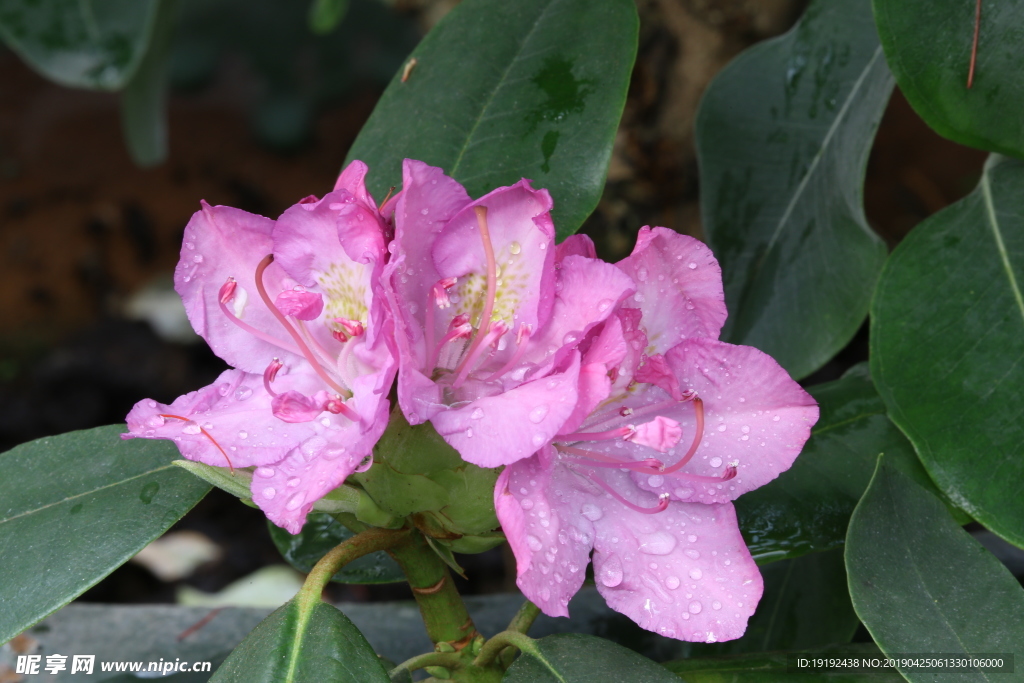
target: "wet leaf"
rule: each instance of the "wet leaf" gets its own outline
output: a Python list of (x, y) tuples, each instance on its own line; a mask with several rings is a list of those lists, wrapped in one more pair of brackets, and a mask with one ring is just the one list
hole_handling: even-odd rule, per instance
[(862, 187), (869, 149), (893, 85), (874, 28), (869, 0), (816, 0), (789, 34), (751, 47), (726, 67), (706, 91), (697, 116), (696, 138), (701, 171), (702, 224), (722, 269), (729, 316), (721, 337), (728, 342), (756, 346), (771, 355), (798, 380), (816, 370), (848, 343), (866, 316), (875, 281), (886, 256), (886, 247), (867, 225), (862, 206)]
[(531, 651), (524, 652), (507, 671), (502, 683), (592, 683), (596, 681), (628, 681), (632, 683), (678, 683), (679, 679), (666, 669), (646, 658), (613, 642), (592, 636), (577, 634), (556, 634), (534, 641)]
[(391, 186), (401, 185), (401, 159), (414, 158), (439, 167), (464, 185), (471, 196), (480, 196), (499, 186), (510, 185), (525, 177), (551, 192), (554, 199), (553, 217), (560, 239), (574, 232), (596, 205), (603, 190), (614, 137), (622, 111), (637, 46), (638, 18), (632, 0), (466, 0), (445, 17), (413, 52), (404, 70), (395, 76), (348, 154), (348, 160), (361, 159), (371, 167), (367, 185), (377, 197), (383, 197)]

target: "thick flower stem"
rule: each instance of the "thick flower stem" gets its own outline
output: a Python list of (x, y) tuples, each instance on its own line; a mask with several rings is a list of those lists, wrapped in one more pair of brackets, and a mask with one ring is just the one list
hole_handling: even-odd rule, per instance
[(518, 631), (504, 631), (487, 640), (473, 663), (475, 666), (484, 667), (490, 664), (508, 647), (513, 647), (525, 652), (536, 652), (533, 639)]
[(526, 634), (540, 613), (540, 608), (527, 599), (519, 609), (508, 626), (506, 630)]
[(393, 680), (404, 671), (411, 672), (429, 666), (434, 666), (455, 667), (459, 665), (461, 660), (460, 656), (456, 653), (436, 652), (431, 652), (413, 657), (397, 666), (389, 672), (389, 677)]
[(421, 612), (428, 635), (433, 643), (448, 642), (458, 651), (470, 643), (477, 634), (476, 629), (445, 565), (429, 546), (421, 534), (413, 532), (404, 542), (389, 549), (389, 553), (397, 562), (405, 574)]
[(388, 549), (405, 540), (412, 533), (408, 530), (398, 530), (371, 528), (352, 537), (334, 548), (321, 558), (309, 573), (296, 598), (301, 603), (309, 603), (319, 601), (322, 593), (332, 576), (344, 566), (356, 559), (370, 553)]

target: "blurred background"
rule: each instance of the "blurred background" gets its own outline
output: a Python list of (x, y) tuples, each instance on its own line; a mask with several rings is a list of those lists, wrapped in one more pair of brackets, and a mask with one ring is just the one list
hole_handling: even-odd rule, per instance
[[(182, 0), (171, 46), (167, 160), (151, 169), (134, 164), (122, 139), (117, 95), (62, 87), (33, 72), (13, 52), (0, 44), (0, 385), (0, 451), (42, 436), (120, 422), (135, 402), (148, 396), (163, 402), (210, 383), (226, 366), (191, 332), (170, 282), (185, 225), (201, 199), (273, 217), (301, 198), (330, 190), (348, 149), (385, 86), (423, 34), (456, 4), (458, 0), (352, 0), (343, 21), (326, 35), (311, 32), (309, 0)], [(584, 227), (606, 260), (626, 256), (641, 225), (662, 225), (700, 238), (699, 183), (692, 128), (700, 95), (719, 69), (747, 46), (787, 31), (803, 11), (805, 0), (637, 0), (641, 21), (639, 53), (603, 199)], [(215, 490), (138, 562), (125, 565), (82, 597), (87, 602), (217, 602), (216, 594), (240, 590), (234, 583), (265, 567), (282, 564), (262, 514)], [(864, 204), (871, 224), (892, 247), (919, 221), (969, 192), (979, 178), (985, 154), (941, 139), (919, 120), (897, 90), (883, 119), (869, 162)], [(470, 579), (460, 587), (468, 594), (515, 589), (508, 555), (499, 550), (460, 559)], [(849, 366), (867, 358), (866, 329), (835, 360), (804, 382), (811, 384), (836, 378)], [(331, 586), (337, 601), (409, 598), (404, 586)], [(265, 599), (280, 605), (274, 591), (299, 579), (283, 571), (268, 577)]]

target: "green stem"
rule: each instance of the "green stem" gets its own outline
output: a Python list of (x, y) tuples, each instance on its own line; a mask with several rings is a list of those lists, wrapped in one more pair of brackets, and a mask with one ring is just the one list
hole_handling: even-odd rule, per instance
[(457, 667), (460, 662), (460, 657), (458, 653), (435, 652), (431, 652), (412, 657), (394, 668), (389, 673), (389, 677), (393, 679), (404, 670), (412, 671), (429, 666), (441, 666), (451, 668)]
[(433, 643), (449, 642), (458, 650), (468, 644), (477, 633), (476, 629), (444, 563), (429, 546), (421, 534), (414, 532), (405, 541), (387, 550), (404, 572), (420, 609), (428, 635)]
[(322, 593), (329, 581), (342, 567), (358, 558), (371, 553), (388, 549), (404, 541), (410, 534), (410, 530), (398, 530), (371, 528), (350, 538), (334, 548), (321, 558), (309, 573), (296, 598), (300, 604), (320, 601)]
[(485, 643), (473, 664), (480, 667), (487, 667), (506, 647), (511, 646), (525, 652), (535, 652), (534, 639), (520, 632), (508, 630), (495, 635)]
[(540, 608), (527, 599), (522, 605), (508, 626), (506, 630), (526, 634), (540, 613)]

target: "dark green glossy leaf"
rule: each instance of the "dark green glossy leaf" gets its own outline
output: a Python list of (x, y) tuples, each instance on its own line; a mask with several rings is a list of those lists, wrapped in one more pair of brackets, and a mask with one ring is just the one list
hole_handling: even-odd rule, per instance
[(50, 79), (66, 86), (118, 91), (130, 80), (138, 67), (152, 35), (161, 0), (48, 0), (43, 2), (24, 0), (0, 0), (0, 34), (5, 42), (35, 69)]
[(1024, 163), (992, 157), (987, 165), (979, 186), (971, 195), (924, 221), (895, 249), (882, 275), (873, 305), (871, 339), (872, 372), (893, 421), (906, 433), (935, 482), (960, 508), (1007, 540), (1024, 548), (1024, 496), (1020, 496), (1020, 483), (1024, 478), (1024, 423), (1019, 415), (1024, 377), (1024, 300), (1020, 291), (1024, 276)]
[[(904, 680), (895, 670), (886, 669), (870, 672), (851, 672), (841, 669), (824, 672), (803, 672), (789, 670), (789, 656), (785, 653), (766, 653), (726, 657), (715, 659), (687, 659), (668, 662), (663, 665), (675, 673), (686, 683), (785, 683), (789, 681), (806, 682), (849, 683), (896, 683)], [(880, 655), (880, 650), (873, 644), (847, 644), (833, 647), (818, 648), (807, 654), (840, 656), (845, 655), (876, 657)]]
[[(355, 534), (328, 514), (315, 512), (309, 514), (300, 534), (294, 535), (268, 521), (268, 528), (273, 541), (286, 560), (299, 571), (308, 572), (327, 552)], [(331, 578), (334, 582), (354, 584), (371, 584), (401, 582), (405, 578), (397, 564), (385, 552), (376, 552), (361, 557), (345, 566)]]
[(804, 650), (850, 641), (859, 623), (849, 598), (845, 568), (841, 548), (823, 553), (815, 553), (798, 558), (770, 564), (761, 568), (765, 586), (763, 596), (742, 637), (736, 640), (711, 644), (694, 644), (689, 651), (691, 657), (707, 657), (760, 652)]
[(306, 605), (299, 595), (273, 613), (257, 626), (232, 653), (211, 679), (211, 683), (237, 682), (242, 683), (293, 683), (310, 681), (338, 683), (390, 683), (385, 669), (367, 641), (347, 617), (335, 607), (319, 601)]
[(137, 165), (144, 167), (152, 166), (163, 162), (167, 154), (167, 115), (166, 111), (167, 71), (172, 36), (174, 29), (177, 0), (160, 0), (152, 39), (137, 69), (121, 95), (121, 118), (124, 135), (130, 154)]
[(179, 453), (171, 442), (139, 439), (120, 441), (123, 426), (115, 425), (32, 441), (0, 455), (0, 557), (4, 558), (0, 579), (0, 642), (4, 642), (88, 589), (169, 528), (205, 495), (210, 486), (171, 464)]
[(628, 681), (632, 683), (678, 683), (678, 678), (666, 669), (646, 658), (613, 642), (592, 636), (577, 634), (556, 634), (534, 641), (531, 651), (523, 653), (506, 672), (502, 683), (593, 683), (597, 681)]
[(812, 387), (808, 390), (819, 403), (821, 414), (804, 449), (791, 468), (769, 484), (738, 498), (736, 508), (741, 529), (755, 559), (764, 562), (839, 547), (844, 541), (849, 517), (871, 478), (877, 456), (882, 452), (923, 485), (932, 486), (911, 445), (885, 414), (885, 406), (875, 390), (865, 366), (861, 364), (837, 381)]
[(1020, 156), (1024, 155), (1024, 120), (1017, 114), (1024, 105), (1024, 82), (1020, 77), (1020, 46), (1024, 40), (1024, 29), (1020, 20), (1024, 5), (1020, 0), (983, 2), (976, 65), (972, 87), (967, 87), (975, 22), (976, 2), (936, 2), (932, 0), (873, 0), (878, 30), (888, 63), (902, 91), (916, 112), (939, 134), (966, 145)]
[(439, 167), (464, 185), (471, 196), (480, 196), (499, 186), (512, 184), (525, 177), (551, 192), (554, 199), (553, 217), (560, 239), (576, 231), (596, 205), (602, 192), (616, 130), (623, 107), (637, 44), (638, 21), (633, 0), (466, 0), (442, 20), (413, 52), (403, 72), (395, 76), (347, 156), (370, 164), (369, 187), (380, 198), (392, 185), (400, 185), (402, 158), (415, 158)]
[(719, 74), (705, 93), (697, 118), (696, 138), (701, 171), (702, 224), (722, 269), (729, 316), (721, 337), (727, 341), (752, 345), (770, 354), (797, 379), (813, 372), (847, 344), (866, 316), (873, 287), (886, 255), (884, 243), (870, 230), (862, 210), (862, 186), (869, 149), (893, 85), (873, 25), (869, 0), (815, 0), (797, 26), (783, 37), (761, 43), (743, 53)]
[[(1006, 568), (989, 552), (956, 524), (940, 501), (887, 463), (888, 457), (881, 457), (872, 482), (852, 517), (847, 538), (846, 557), (851, 597), (857, 612), (878, 645), (885, 653), (943, 653), (951, 655), (1024, 652), (1024, 590)], [(954, 681), (1005, 680), (1005, 674), (972, 673), (944, 674), (942, 680)], [(935, 674), (899, 669), (910, 682), (937, 681)]]

